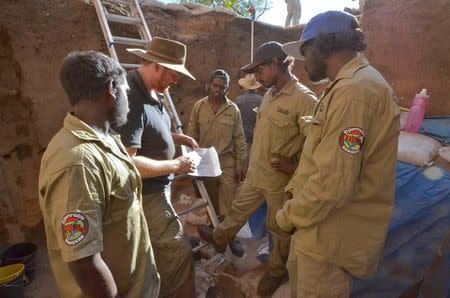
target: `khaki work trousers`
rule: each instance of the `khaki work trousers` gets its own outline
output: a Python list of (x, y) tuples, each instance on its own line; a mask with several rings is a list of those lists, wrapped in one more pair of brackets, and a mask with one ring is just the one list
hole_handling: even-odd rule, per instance
[(351, 283), (352, 279), (350, 274), (337, 265), (318, 261), (311, 257), (303, 254), (298, 254), (295, 252), (294, 243), (291, 243), (291, 247), (287, 264), (291, 293), (291, 298), (345, 298), (349, 297), (351, 289)]
[(195, 289), (194, 268), (192, 258), (191, 247), (184, 238), (183, 227), (171, 203), (170, 187), (167, 187), (162, 193), (143, 194), (143, 207), (149, 230), (150, 238), (154, 254), (157, 269), (161, 279), (161, 287), (159, 297), (169, 297), (174, 298), (195, 297)]
[(274, 245), (268, 261), (268, 270), (269, 274), (275, 277), (282, 276), (286, 271), (286, 264), (289, 252), (289, 247), (291, 235), (280, 229), (276, 223), (275, 218), (276, 213), (282, 206), (281, 196), (283, 192), (270, 192), (263, 189), (250, 186), (244, 181), (238, 196), (232, 203), (231, 210), (224, 220), (213, 232), (213, 238), (218, 245), (224, 246), (234, 239), (236, 235), (252, 214), (263, 202), (267, 202), (268, 207), (266, 219), (266, 225), (268, 230), (272, 232)]
[(235, 168), (223, 168), (221, 176), (217, 177), (210, 178), (206, 178), (203, 180), (209, 196), (214, 207), (216, 213), (225, 217), (230, 212), (232, 203), (236, 196), (238, 185), (235, 181), (234, 177), (235, 173)]

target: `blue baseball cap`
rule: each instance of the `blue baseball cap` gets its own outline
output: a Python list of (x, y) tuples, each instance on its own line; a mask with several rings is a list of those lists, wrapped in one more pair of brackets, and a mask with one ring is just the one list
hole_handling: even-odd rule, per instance
[(339, 33), (346, 32), (351, 32), (355, 30), (354, 25), (353, 25), (356, 19), (355, 16), (343, 11), (326, 11), (328, 12), (321, 13), (312, 18), (305, 26), (299, 41), (290, 42), (283, 45), (282, 50), (287, 54), (299, 60), (304, 60), (304, 58), (300, 51), (302, 44), (317, 37), (321, 34)]

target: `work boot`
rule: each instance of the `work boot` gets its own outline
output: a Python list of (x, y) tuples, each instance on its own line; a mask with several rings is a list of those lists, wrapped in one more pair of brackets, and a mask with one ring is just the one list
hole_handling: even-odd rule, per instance
[(288, 280), (287, 276), (287, 272), (281, 276), (277, 277), (270, 275), (268, 271), (266, 271), (261, 278), (258, 284), (257, 289), (257, 294), (263, 297), (270, 296), (272, 296), (275, 292), (282, 284)]
[(232, 254), (240, 258), (243, 257), (244, 253), (244, 249), (242, 244), (239, 240), (235, 239), (229, 243), (229, 244)]
[(220, 253), (224, 253), (226, 249), (226, 246), (219, 246), (215, 241), (212, 236), (212, 229), (207, 225), (199, 225), (197, 228), (197, 230), (201, 238), (205, 241), (212, 244), (215, 250)]

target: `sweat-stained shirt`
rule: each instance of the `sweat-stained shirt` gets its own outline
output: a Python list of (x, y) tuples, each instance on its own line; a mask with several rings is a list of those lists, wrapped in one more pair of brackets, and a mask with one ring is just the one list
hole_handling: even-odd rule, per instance
[(301, 117), (312, 114), (315, 105), (317, 101), (315, 94), (306, 87), (298, 82), (297, 78), (292, 78), (281, 90), (277, 91), (273, 88), (264, 95), (261, 106), (258, 110), (252, 146), (250, 154), (249, 166), (246, 177), (246, 181), (250, 186), (259, 188), (274, 192), (282, 192), (290, 180), (293, 175), (274, 171), (269, 162), (275, 153), (289, 159), (300, 157), (305, 139), (304, 123), (301, 119)]
[(277, 224), (286, 231), (295, 230), (294, 243), (296, 252), (310, 256), (319, 261), (335, 264), (343, 268), (358, 278), (368, 277), (375, 272), (379, 255), (384, 243), (392, 212), (395, 182), (395, 166), (399, 128), (399, 112), (393, 90), (378, 71), (373, 68), (362, 54), (359, 54), (342, 68), (319, 101), (312, 116), (303, 118), (309, 130), (297, 173), (294, 178), (293, 199), (286, 202), (282, 209), (276, 215)]
[(209, 97), (205, 97), (194, 104), (191, 114), (187, 134), (196, 140), (201, 148), (207, 148), (214, 146), (218, 154), (221, 166), (221, 168), (242, 168), (246, 155), (246, 142), (242, 124), (241, 114), (237, 106), (227, 98), (215, 114), (209, 102)]
[(159, 276), (157, 272), (147, 226), (141, 203), (142, 199), (141, 193), (142, 185), (139, 173), (118, 137), (114, 136), (109, 140), (101, 139), (92, 128), (71, 114), (66, 115), (63, 127), (51, 140), (42, 158), (39, 179), (39, 201), (44, 220), (49, 258), (60, 293), (62, 297), (85, 297), (81, 291), (69, 269), (68, 263), (99, 253), (111, 272), (121, 297), (157, 297), (159, 290)]

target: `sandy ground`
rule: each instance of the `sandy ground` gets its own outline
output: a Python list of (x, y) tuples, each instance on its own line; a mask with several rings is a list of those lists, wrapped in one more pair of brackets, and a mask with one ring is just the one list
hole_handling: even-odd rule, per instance
[[(202, 249), (198, 254), (195, 265), (196, 269), (196, 279), (197, 297), (204, 298), (209, 287), (214, 286), (219, 287), (219, 293), (211, 297), (231, 297), (235, 298), (244, 297), (257, 297), (256, 290), (259, 280), (265, 270), (265, 265), (260, 262), (256, 257), (258, 248), (268, 240), (265, 238), (258, 241), (250, 239), (240, 239), (244, 246), (245, 250), (245, 255), (241, 258), (235, 258), (236, 270), (232, 269), (228, 262), (214, 271), (218, 275), (212, 275), (209, 264), (209, 259), (217, 254), (210, 245)], [(25, 293), (26, 297), (52, 298), (59, 296), (54, 277), (50, 265), (46, 247), (40, 244), (36, 258), (36, 269), (34, 281), (25, 288)], [(174, 207), (178, 211), (191, 207), (199, 201), (193, 193), (193, 189), (190, 181), (185, 180), (174, 182), (173, 197)], [(206, 223), (206, 210), (203, 208), (190, 215), (180, 217), (185, 227), (185, 232), (190, 238), (199, 239), (196, 226), (194, 224)], [(289, 297), (289, 285), (286, 283), (272, 296), (276, 298)], [(42, 240), (38, 243), (45, 243)]]
[(25, 288), (25, 297), (30, 298), (47, 298), (60, 297), (57, 289), (56, 284), (51, 267), (49, 261), (46, 247), (40, 246), (37, 253), (35, 261), (36, 263), (36, 267), (34, 280), (27, 286)]
[[(256, 288), (259, 280), (265, 269), (265, 265), (261, 264), (256, 258), (256, 250), (265, 240), (255, 241), (248, 239), (241, 239), (246, 249), (245, 257), (236, 259), (237, 271), (226, 270), (226, 275), (219, 275), (215, 277), (209, 274), (204, 270), (207, 260), (196, 260), (196, 277), (197, 297), (201, 298), (205, 297), (206, 292), (210, 286), (218, 286), (222, 289), (220, 293), (224, 296), (213, 296), (216, 297), (231, 297), (235, 298), (244, 297), (256, 297)], [(25, 297), (30, 298), (52, 298), (60, 297), (57, 290), (55, 280), (50, 265), (46, 248), (41, 246), (39, 247), (36, 259), (37, 266), (35, 274), (35, 278), (25, 289)], [(289, 297), (289, 286), (287, 282), (272, 296), (275, 298)], [(207, 253), (212, 252), (212, 248), (206, 248)], [(234, 279), (228, 278), (229, 273)], [(222, 290), (225, 286), (226, 291)], [(245, 295), (241, 292), (248, 293)], [(232, 295), (226, 295), (232, 293)]]

